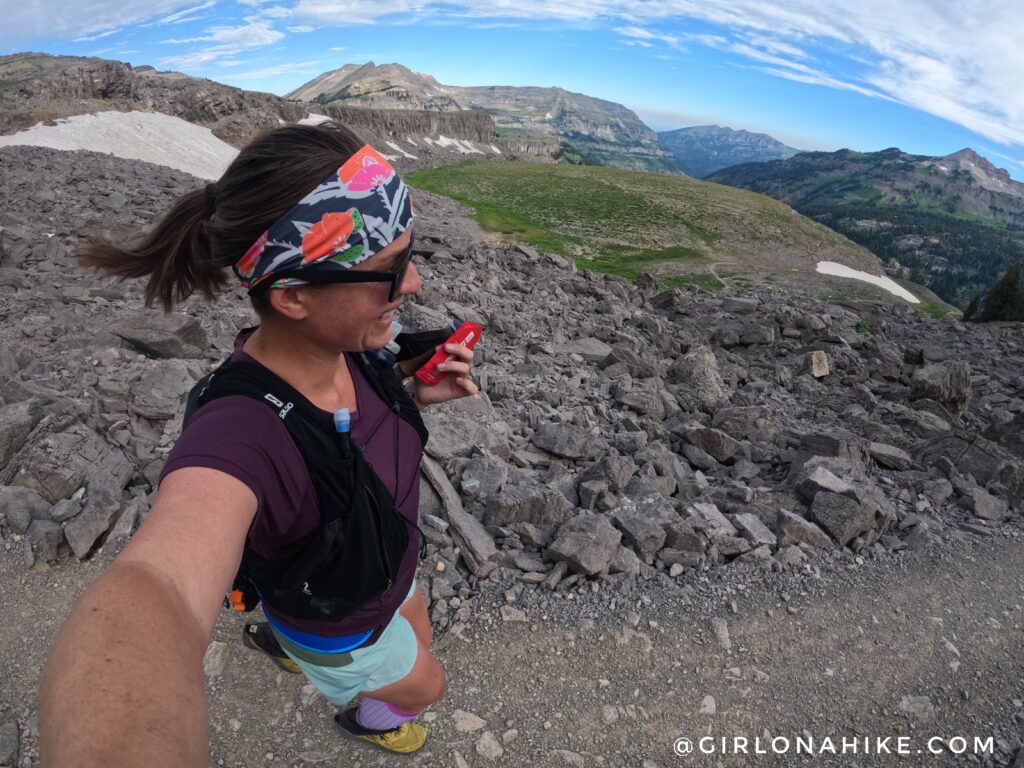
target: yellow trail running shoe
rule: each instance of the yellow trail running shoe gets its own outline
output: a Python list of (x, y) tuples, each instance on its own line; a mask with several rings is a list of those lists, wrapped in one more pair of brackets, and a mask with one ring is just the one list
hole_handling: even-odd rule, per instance
[(383, 731), (370, 730), (359, 725), (355, 718), (356, 707), (336, 715), (334, 719), (340, 733), (347, 738), (363, 743), (384, 751), (400, 754), (413, 754), (422, 748), (427, 738), (426, 728), (415, 722), (407, 722), (394, 729)]
[(295, 662), (289, 657), (284, 652), (270, 628), (268, 622), (258, 622), (256, 623), (246, 623), (243, 630), (243, 642), (248, 647), (261, 652), (270, 658), (278, 667), (287, 672), (300, 675), (301, 670)]

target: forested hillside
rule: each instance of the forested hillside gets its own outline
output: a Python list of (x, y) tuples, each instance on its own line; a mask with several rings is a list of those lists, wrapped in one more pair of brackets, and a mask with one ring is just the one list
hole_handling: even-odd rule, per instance
[(941, 158), (908, 155), (895, 148), (875, 153), (861, 153), (844, 150), (833, 153), (803, 153), (787, 160), (734, 166), (710, 176), (709, 180), (756, 191), (786, 202), (801, 213), (828, 226), (876, 253), (891, 273), (925, 285), (948, 302), (964, 308), (972, 297), (989, 289), (1010, 266), (1024, 260), (1024, 187), (969, 149)]

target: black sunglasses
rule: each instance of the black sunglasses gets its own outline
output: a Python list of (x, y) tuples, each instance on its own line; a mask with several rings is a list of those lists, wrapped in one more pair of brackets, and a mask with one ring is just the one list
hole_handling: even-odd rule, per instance
[(397, 265), (392, 271), (359, 271), (354, 269), (331, 271), (319, 271), (304, 269), (284, 270), (273, 275), (274, 279), (268, 282), (262, 289), (258, 286), (255, 292), (264, 294), (270, 287), (269, 283), (282, 278), (291, 277), (301, 278), (304, 282), (315, 285), (353, 283), (372, 283), (385, 282), (389, 283), (388, 303), (394, 302), (399, 296), (402, 283), (412, 258), (415, 239), (415, 227), (410, 224), (410, 240)]

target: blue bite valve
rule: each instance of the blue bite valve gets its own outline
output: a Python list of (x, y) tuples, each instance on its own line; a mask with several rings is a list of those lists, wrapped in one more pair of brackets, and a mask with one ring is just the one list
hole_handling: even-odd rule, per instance
[(350, 436), (351, 420), (349, 408), (342, 408), (335, 409), (334, 416), (334, 422), (336, 431), (339, 436), (339, 441), (342, 449), (347, 452), (351, 449)]

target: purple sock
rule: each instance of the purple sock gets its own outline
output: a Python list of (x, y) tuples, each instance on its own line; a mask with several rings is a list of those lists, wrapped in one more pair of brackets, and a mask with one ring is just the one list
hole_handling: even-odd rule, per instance
[(418, 716), (420, 712), (407, 712), (389, 703), (369, 698), (364, 696), (355, 715), (356, 722), (362, 727), (373, 730), (390, 730), (396, 728)]

